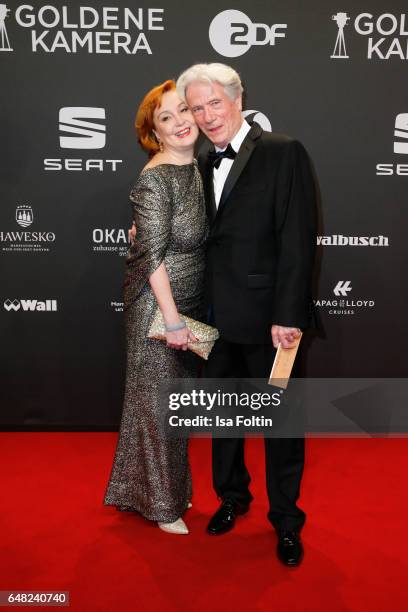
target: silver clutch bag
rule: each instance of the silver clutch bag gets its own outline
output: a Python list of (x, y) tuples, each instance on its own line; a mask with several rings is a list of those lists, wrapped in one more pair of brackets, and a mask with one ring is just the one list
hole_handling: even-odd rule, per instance
[[(193, 319), (187, 316), (181, 315), (182, 319), (184, 320), (191, 331), (199, 340), (198, 342), (192, 342), (188, 344), (188, 349), (197, 354), (204, 359), (207, 360), (216, 340), (219, 338), (219, 333), (217, 329), (213, 327)], [(166, 333), (165, 326), (161, 311), (157, 308), (151, 325), (147, 337), (165, 341), (166, 339)]]

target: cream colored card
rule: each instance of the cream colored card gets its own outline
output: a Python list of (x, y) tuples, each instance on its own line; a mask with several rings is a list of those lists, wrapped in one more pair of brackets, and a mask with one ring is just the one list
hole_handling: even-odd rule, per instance
[(289, 381), (294, 362), (298, 349), (302, 335), (302, 332), (296, 341), (296, 345), (292, 348), (288, 349), (283, 349), (280, 343), (275, 356), (268, 384), (281, 388), (286, 389)]

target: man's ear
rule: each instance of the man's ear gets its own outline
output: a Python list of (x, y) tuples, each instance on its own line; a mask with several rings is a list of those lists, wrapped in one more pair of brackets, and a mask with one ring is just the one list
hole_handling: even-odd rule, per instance
[(242, 112), (242, 95), (239, 95), (234, 101), (238, 109), (238, 110)]

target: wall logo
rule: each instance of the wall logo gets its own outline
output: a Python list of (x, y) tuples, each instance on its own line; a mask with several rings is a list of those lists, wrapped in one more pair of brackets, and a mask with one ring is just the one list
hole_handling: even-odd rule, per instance
[[(401, 113), (396, 116), (395, 120), (393, 152), (397, 154), (408, 155), (408, 113)], [(391, 176), (395, 175), (402, 176), (408, 176), (408, 160), (406, 157), (406, 163), (378, 163), (376, 166), (376, 176)]]
[(363, 246), (378, 247), (389, 247), (389, 238), (381, 235), (379, 236), (354, 236), (332, 235), (330, 236), (317, 236), (317, 246)]
[(5, 22), (6, 16), (7, 18), (10, 11), (11, 10), (7, 8), (6, 4), (0, 4), (0, 34), (1, 38), (0, 51), (13, 51), (10, 45)]
[[(367, 59), (377, 59), (386, 60), (397, 58), (404, 60), (408, 60), (408, 30), (406, 29), (408, 25), (408, 20), (404, 14), (383, 13), (377, 17), (370, 13), (360, 13), (353, 20), (353, 28), (356, 33), (361, 36), (366, 37), (367, 43)], [(331, 58), (336, 59), (348, 59), (345, 42), (344, 29), (348, 22), (351, 18), (344, 12), (339, 12), (331, 18), (337, 23), (338, 31), (334, 48)]]
[(36, 300), (38, 299), (6, 299), (4, 302), (4, 309), (8, 312), (14, 311), (15, 312), (22, 310), (22, 311), (31, 312), (35, 311), (40, 312), (57, 312), (57, 299)]
[(32, 207), (27, 205), (25, 206), (21, 205), (16, 207), (16, 220), (19, 225), (24, 228), (30, 226), (33, 222), (33, 214)]
[[(106, 146), (106, 125), (97, 121), (106, 120), (106, 115), (105, 108), (95, 107), (62, 107), (59, 111), (59, 129), (63, 134), (59, 136), (59, 143), (61, 148), (66, 149), (84, 150), (85, 149), (100, 149)], [(116, 171), (118, 164), (122, 164), (124, 160), (118, 159), (106, 159), (94, 158), (90, 159), (76, 158), (46, 158), (44, 161), (44, 171), (97, 171), (102, 172), (105, 170)], [(64, 133), (68, 134), (75, 134), (75, 136), (64, 135)]]
[(245, 53), (254, 45), (267, 45), (274, 46), (277, 38), (286, 38), (286, 32), (287, 24), (274, 24), (270, 26), (266, 24), (258, 23), (253, 23), (245, 13), (234, 9), (221, 11), (212, 21), (209, 28), (209, 38), (212, 46), (219, 54), (228, 57), (239, 57)]
[(127, 233), (124, 229), (100, 228), (95, 228), (92, 232), (92, 237), (93, 251), (99, 253), (112, 253), (123, 257), (127, 255), (129, 244)]
[[(163, 31), (164, 8), (141, 8), (132, 10), (126, 7), (99, 6), (95, 8), (88, 6), (55, 6), (48, 4), (37, 8), (27, 3), (17, 7), (14, 12), (15, 21), (20, 27), (31, 30), (31, 47), (33, 52), (62, 53), (123, 54), (135, 54), (142, 52), (152, 55), (152, 49), (148, 37), (152, 31)], [(11, 51), (4, 23), (8, 10), (5, 4), (0, 4), (0, 26), (4, 50)]]
[(339, 281), (336, 285), (333, 290), (333, 293), (337, 296), (347, 296), (350, 291), (352, 290), (351, 281)]
[(245, 110), (243, 113), (244, 118), (248, 119), (249, 121), (253, 121), (257, 122), (264, 131), (272, 132), (272, 126), (267, 116), (260, 112), (255, 110)]
[[(0, 243), (2, 252), (23, 252), (28, 253), (49, 252), (56, 239), (55, 233), (51, 231), (12, 231), (0, 231)], [(18, 205), (15, 212), (15, 222), (20, 226), (24, 228), (31, 226), (34, 222), (34, 214), (31, 205)]]
[[(89, 121), (89, 119), (105, 120), (105, 108), (83, 107), (65, 107), (60, 109), (59, 114), (59, 126), (60, 132), (64, 132), (76, 134), (78, 136), (66, 136), (60, 135), (60, 147), (72, 149), (100, 149), (104, 147), (106, 143), (106, 129), (105, 125)], [(87, 121), (82, 120), (86, 117)]]
[(334, 49), (331, 58), (339, 59), (348, 58), (346, 50), (344, 34), (344, 28), (347, 24), (350, 19), (346, 13), (340, 12), (332, 16), (332, 20), (336, 21), (338, 28), (338, 32)]
[(315, 306), (323, 309), (330, 315), (352, 315), (363, 312), (366, 309), (372, 309), (375, 305), (375, 301), (371, 299), (349, 299), (348, 296), (354, 288), (351, 285), (351, 281), (338, 281), (332, 290), (335, 298), (331, 297), (324, 299), (314, 300)]

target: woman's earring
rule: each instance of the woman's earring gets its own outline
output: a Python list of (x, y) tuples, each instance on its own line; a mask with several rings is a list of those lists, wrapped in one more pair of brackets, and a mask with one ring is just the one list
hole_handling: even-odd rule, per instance
[(163, 152), (164, 151), (164, 147), (162, 141), (159, 141), (159, 146), (160, 152)]

